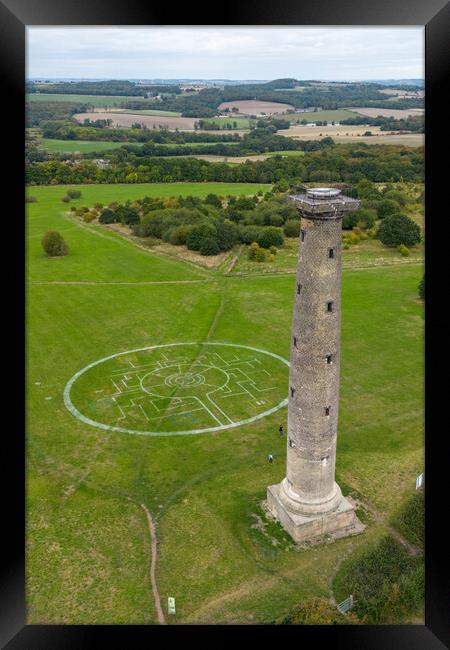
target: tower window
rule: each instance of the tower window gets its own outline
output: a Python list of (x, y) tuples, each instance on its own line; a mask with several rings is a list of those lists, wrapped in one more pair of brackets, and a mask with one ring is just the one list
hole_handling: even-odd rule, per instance
[(326, 360), (327, 364), (331, 364), (332, 362), (332, 355), (330, 354), (328, 355), (326, 355)]
[(324, 412), (325, 410), (325, 415), (328, 416), (330, 415), (330, 408), (328, 405), (326, 408), (325, 406)]
[(300, 294), (302, 286), (299, 282), (297, 285), (297, 294)]
[(329, 248), (328, 251), (328, 258), (333, 259), (335, 257), (335, 253), (334, 248)]
[(295, 392), (295, 388), (291, 387), (290, 389), (291, 395), (291, 397), (294, 397)]
[(293, 343), (295, 348), (297, 348), (297, 338), (295, 337), (293, 337)]
[(327, 304), (327, 311), (329, 312), (333, 312), (333, 301), (328, 301)]
[(303, 229), (301, 229), (301, 241), (303, 242), (305, 239), (306, 231)]

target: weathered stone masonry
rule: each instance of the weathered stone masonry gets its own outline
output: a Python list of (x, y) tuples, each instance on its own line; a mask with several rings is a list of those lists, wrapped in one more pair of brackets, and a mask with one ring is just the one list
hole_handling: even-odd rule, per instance
[(296, 281), (291, 348), (291, 361), (289, 381), (287, 447), (287, 469), (285, 479), (279, 484), (268, 487), (267, 500), (269, 509), (297, 542), (327, 534), (338, 536), (359, 532), (362, 528), (349, 501), (344, 498), (335, 480), (335, 470), (339, 393), (342, 244), (341, 240), (342, 218), (345, 211), (359, 207), (359, 202), (341, 195), (339, 190), (316, 189), (292, 197), (301, 215), (300, 251)]

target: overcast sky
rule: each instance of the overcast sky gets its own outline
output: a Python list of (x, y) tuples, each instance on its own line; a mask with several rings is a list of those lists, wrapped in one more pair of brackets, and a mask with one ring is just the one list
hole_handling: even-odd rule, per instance
[(27, 27), (27, 76), (42, 78), (102, 78), (115, 79), (138, 78), (272, 79), (286, 77), (304, 79), (349, 80), (401, 78), (424, 78), (423, 27), (236, 27), (79, 27)]

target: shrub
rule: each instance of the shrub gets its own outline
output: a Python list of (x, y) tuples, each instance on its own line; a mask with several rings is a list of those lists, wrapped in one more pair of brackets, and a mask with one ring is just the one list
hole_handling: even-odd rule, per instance
[(422, 604), (424, 595), (423, 582), (423, 567), (421, 558), (412, 558), (397, 541), (390, 536), (387, 536), (366, 551), (358, 553), (342, 563), (335, 579), (335, 590), (340, 598), (352, 594), (355, 600), (354, 611), (365, 624), (398, 623), (406, 615), (415, 614)]
[(65, 195), (61, 200), (66, 203), (70, 202), (71, 199), (70, 198), (68, 195)]
[(351, 244), (356, 244), (360, 242), (360, 238), (356, 233), (352, 232), (351, 232), (348, 238), (348, 242)]
[(103, 204), (98, 202), (97, 201), (94, 205), (95, 209), (100, 210), (103, 208)]
[(378, 204), (376, 208), (378, 217), (382, 219), (393, 214), (399, 213), (400, 210), (399, 205), (397, 202), (391, 199), (384, 199), (378, 202)]
[(263, 248), (267, 249), (271, 246), (282, 246), (284, 242), (283, 236), (281, 232), (278, 228), (272, 227), (263, 228), (258, 237), (258, 244)]
[(344, 250), (348, 250), (350, 247), (350, 246), (347, 242), (343, 244), (343, 248)]
[(189, 224), (185, 224), (178, 227), (174, 228), (171, 232), (169, 240), (171, 244), (176, 245), (186, 245), (187, 238), (193, 230), (194, 226)]
[(239, 226), (239, 235), (241, 243), (250, 244), (256, 241), (262, 229), (256, 226)]
[(71, 206), (70, 209), (71, 212), (75, 212), (76, 214), (77, 208), (75, 206)]
[(59, 232), (55, 231), (49, 231), (44, 234), (41, 242), (44, 250), (47, 255), (53, 257), (58, 256), (62, 256), (67, 255), (68, 251), (67, 245), (62, 236)]
[[(103, 224), (106, 224), (115, 223), (119, 221), (119, 219), (115, 211), (114, 211), (109, 208), (104, 208), (101, 213), (99, 218), (99, 222)], [(79, 211), (77, 209), (77, 215)]]
[(121, 223), (128, 225), (134, 225), (140, 222), (138, 210), (135, 208), (127, 206), (119, 206), (116, 211), (116, 216)]
[(132, 227), (132, 231), (134, 235), (140, 238), (147, 238), (151, 236), (151, 227), (149, 224), (145, 223), (137, 223), (139, 224), (134, 224)]
[(194, 227), (187, 237), (186, 242), (187, 247), (191, 250), (195, 250), (199, 251), (204, 241), (210, 239), (215, 239), (217, 235), (216, 228), (210, 224), (205, 223)]
[(69, 190), (68, 189), (67, 194), (71, 199), (76, 199), (81, 197), (81, 191), (77, 190)]
[(353, 211), (345, 214), (342, 221), (342, 229), (345, 230), (351, 230), (357, 225), (358, 221), (357, 211)]
[(263, 248), (261, 248), (260, 247), (256, 250), (255, 255), (255, 260), (258, 262), (265, 262), (267, 258), (268, 254), (266, 250)]
[(317, 597), (304, 601), (292, 610), (289, 615), (275, 623), (283, 625), (333, 625), (340, 624), (345, 625), (350, 623), (355, 619), (351, 613), (346, 616), (342, 614), (326, 599)]
[(361, 208), (357, 210), (352, 214), (356, 217), (357, 226), (364, 229), (368, 229), (373, 227), (377, 218), (377, 214), (375, 210), (369, 209)]
[(257, 251), (261, 249), (260, 248), (257, 242), (253, 242), (249, 247), (248, 252), (248, 259), (251, 260), (255, 260)]
[(29, 195), (27, 195), (24, 202), (31, 203), (37, 202), (37, 197)]
[(219, 246), (216, 240), (212, 238), (208, 238), (203, 240), (200, 246), (199, 251), (203, 256), (217, 255), (220, 251)]
[(408, 247), (402, 244), (398, 247), (398, 250), (402, 256), (406, 257), (410, 255), (410, 251)]
[(283, 229), (285, 236), (290, 238), (299, 237), (300, 229), (300, 220), (296, 219), (289, 219), (284, 225)]
[(96, 217), (97, 216), (96, 213), (92, 212), (87, 212), (89, 213), (84, 213), (83, 217), (83, 221), (87, 223), (89, 223), (93, 221)]
[(395, 201), (397, 203), (402, 207), (406, 205), (408, 201), (408, 197), (405, 193), (395, 189), (391, 189), (383, 193), (383, 198)]
[(216, 194), (210, 193), (205, 198), (204, 203), (212, 205), (218, 208), (222, 208), (222, 204), (220, 199)]
[(422, 300), (425, 300), (425, 276), (423, 276), (418, 286), (418, 290), (419, 296)]
[(271, 254), (275, 256), (275, 254), (276, 256), (278, 251), (277, 248), (275, 246), (271, 246), (269, 250)]
[(414, 246), (420, 242), (420, 228), (414, 221), (405, 215), (398, 214), (394, 214), (385, 218), (379, 228), (378, 233), (378, 237), (384, 245), (392, 247), (400, 246), (402, 244), (409, 247)]
[(422, 549), (424, 548), (424, 490), (419, 488), (398, 511), (392, 518), (390, 523), (408, 540), (413, 544)]

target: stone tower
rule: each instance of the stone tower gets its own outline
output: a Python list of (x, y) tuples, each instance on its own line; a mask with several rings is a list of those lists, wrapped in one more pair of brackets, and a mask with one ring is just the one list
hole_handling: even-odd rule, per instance
[(287, 474), (282, 483), (268, 487), (267, 502), (269, 510), (296, 541), (300, 542), (327, 534), (337, 537), (357, 532), (363, 528), (355, 514), (353, 505), (342, 494), (335, 480), (335, 470), (339, 393), (342, 248), (342, 219), (344, 212), (359, 208), (359, 201), (342, 195), (338, 189), (317, 188), (308, 189), (306, 193), (291, 196), (301, 214), (300, 250), (295, 291), (289, 382), (287, 442)]

